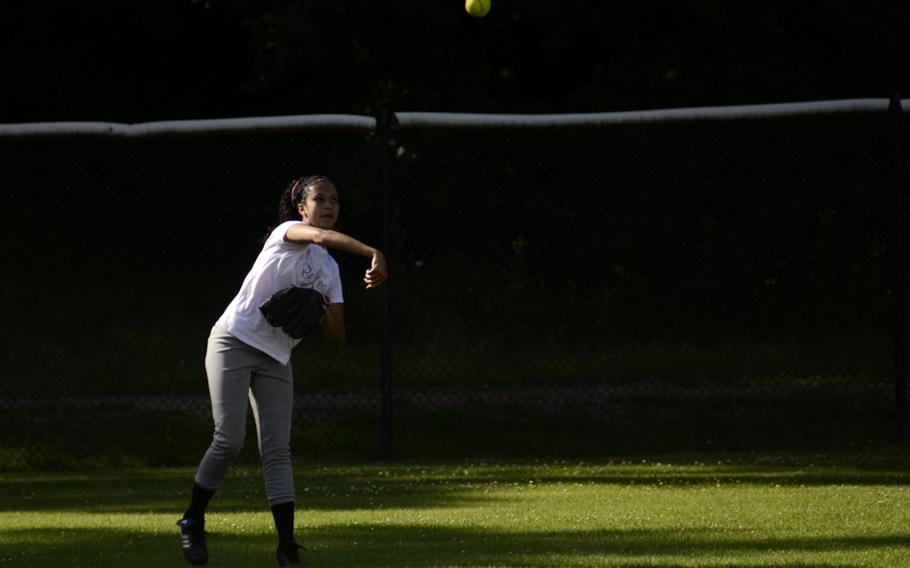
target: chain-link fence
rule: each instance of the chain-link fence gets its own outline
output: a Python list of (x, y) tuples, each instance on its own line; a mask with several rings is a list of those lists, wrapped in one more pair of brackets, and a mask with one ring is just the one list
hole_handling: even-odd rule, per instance
[[(337, 253), (345, 284), (348, 345), (338, 350), (308, 339), (295, 351), (296, 407), (293, 448), (298, 456), (453, 456), (598, 454), (661, 449), (748, 448), (867, 443), (894, 439), (901, 417), (903, 289), (901, 162), (899, 135), (908, 121), (884, 110), (744, 118), (537, 126), (437, 126), (392, 120), (389, 129), (320, 126), (119, 136), (82, 134), (0, 137), (3, 184), (3, 380), (0, 386), (0, 464), (5, 468), (117, 463), (188, 464), (197, 461), (212, 434), (202, 357), (209, 328), (234, 295), (276, 214), (278, 195), (291, 177), (318, 172), (334, 178), (342, 196), (341, 230), (388, 249), (392, 276), (386, 289), (366, 292), (358, 283), (364, 261)], [(255, 443), (249, 442), (243, 459), (255, 459)]]

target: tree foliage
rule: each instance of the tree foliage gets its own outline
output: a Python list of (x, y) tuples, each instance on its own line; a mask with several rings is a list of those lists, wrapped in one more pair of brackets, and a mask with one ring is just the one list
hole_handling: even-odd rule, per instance
[(405, 0), (392, 3), (361, 0), (87, 0), (72, 3), (39, 1), (2, 4), (0, 26), (5, 61), (0, 121), (101, 120), (128, 122), (169, 119), (316, 113), (376, 113), (379, 109), (478, 112), (582, 112), (883, 96), (910, 91), (910, 4), (897, 1), (862, 3), (851, 0), (738, 2), (715, 0), (567, 0), (557, 3), (534, 0), (496, 0), (487, 18), (470, 18), (459, 0)]

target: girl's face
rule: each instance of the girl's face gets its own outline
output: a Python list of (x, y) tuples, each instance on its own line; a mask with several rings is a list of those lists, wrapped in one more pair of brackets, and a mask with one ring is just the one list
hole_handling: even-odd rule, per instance
[(312, 226), (325, 229), (331, 229), (337, 221), (340, 207), (337, 189), (331, 182), (320, 181), (313, 184), (307, 193), (306, 199), (297, 206), (304, 222)]

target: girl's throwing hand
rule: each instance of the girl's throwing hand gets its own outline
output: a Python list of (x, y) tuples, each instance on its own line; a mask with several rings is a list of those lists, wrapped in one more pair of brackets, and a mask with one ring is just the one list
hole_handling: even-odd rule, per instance
[(388, 277), (385, 256), (378, 250), (373, 252), (371, 266), (365, 273), (364, 281), (366, 285), (366, 288), (375, 288), (382, 284)]

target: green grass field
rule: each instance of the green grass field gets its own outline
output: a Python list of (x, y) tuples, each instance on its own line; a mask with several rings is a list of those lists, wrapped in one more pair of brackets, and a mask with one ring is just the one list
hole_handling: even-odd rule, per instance
[[(489, 461), (417, 463), (297, 465), (298, 539), (305, 545), (304, 566), (473, 567), (485, 566), (824, 567), (910, 567), (910, 456), (901, 448), (833, 453), (708, 454), (617, 458), (594, 461)], [(175, 523), (188, 499), (192, 469), (127, 469), (98, 471), (0, 474), (0, 566), (182, 566)], [(274, 537), (260, 476), (255, 468), (237, 467), (211, 505), (208, 520), (211, 566), (273, 566)]]

